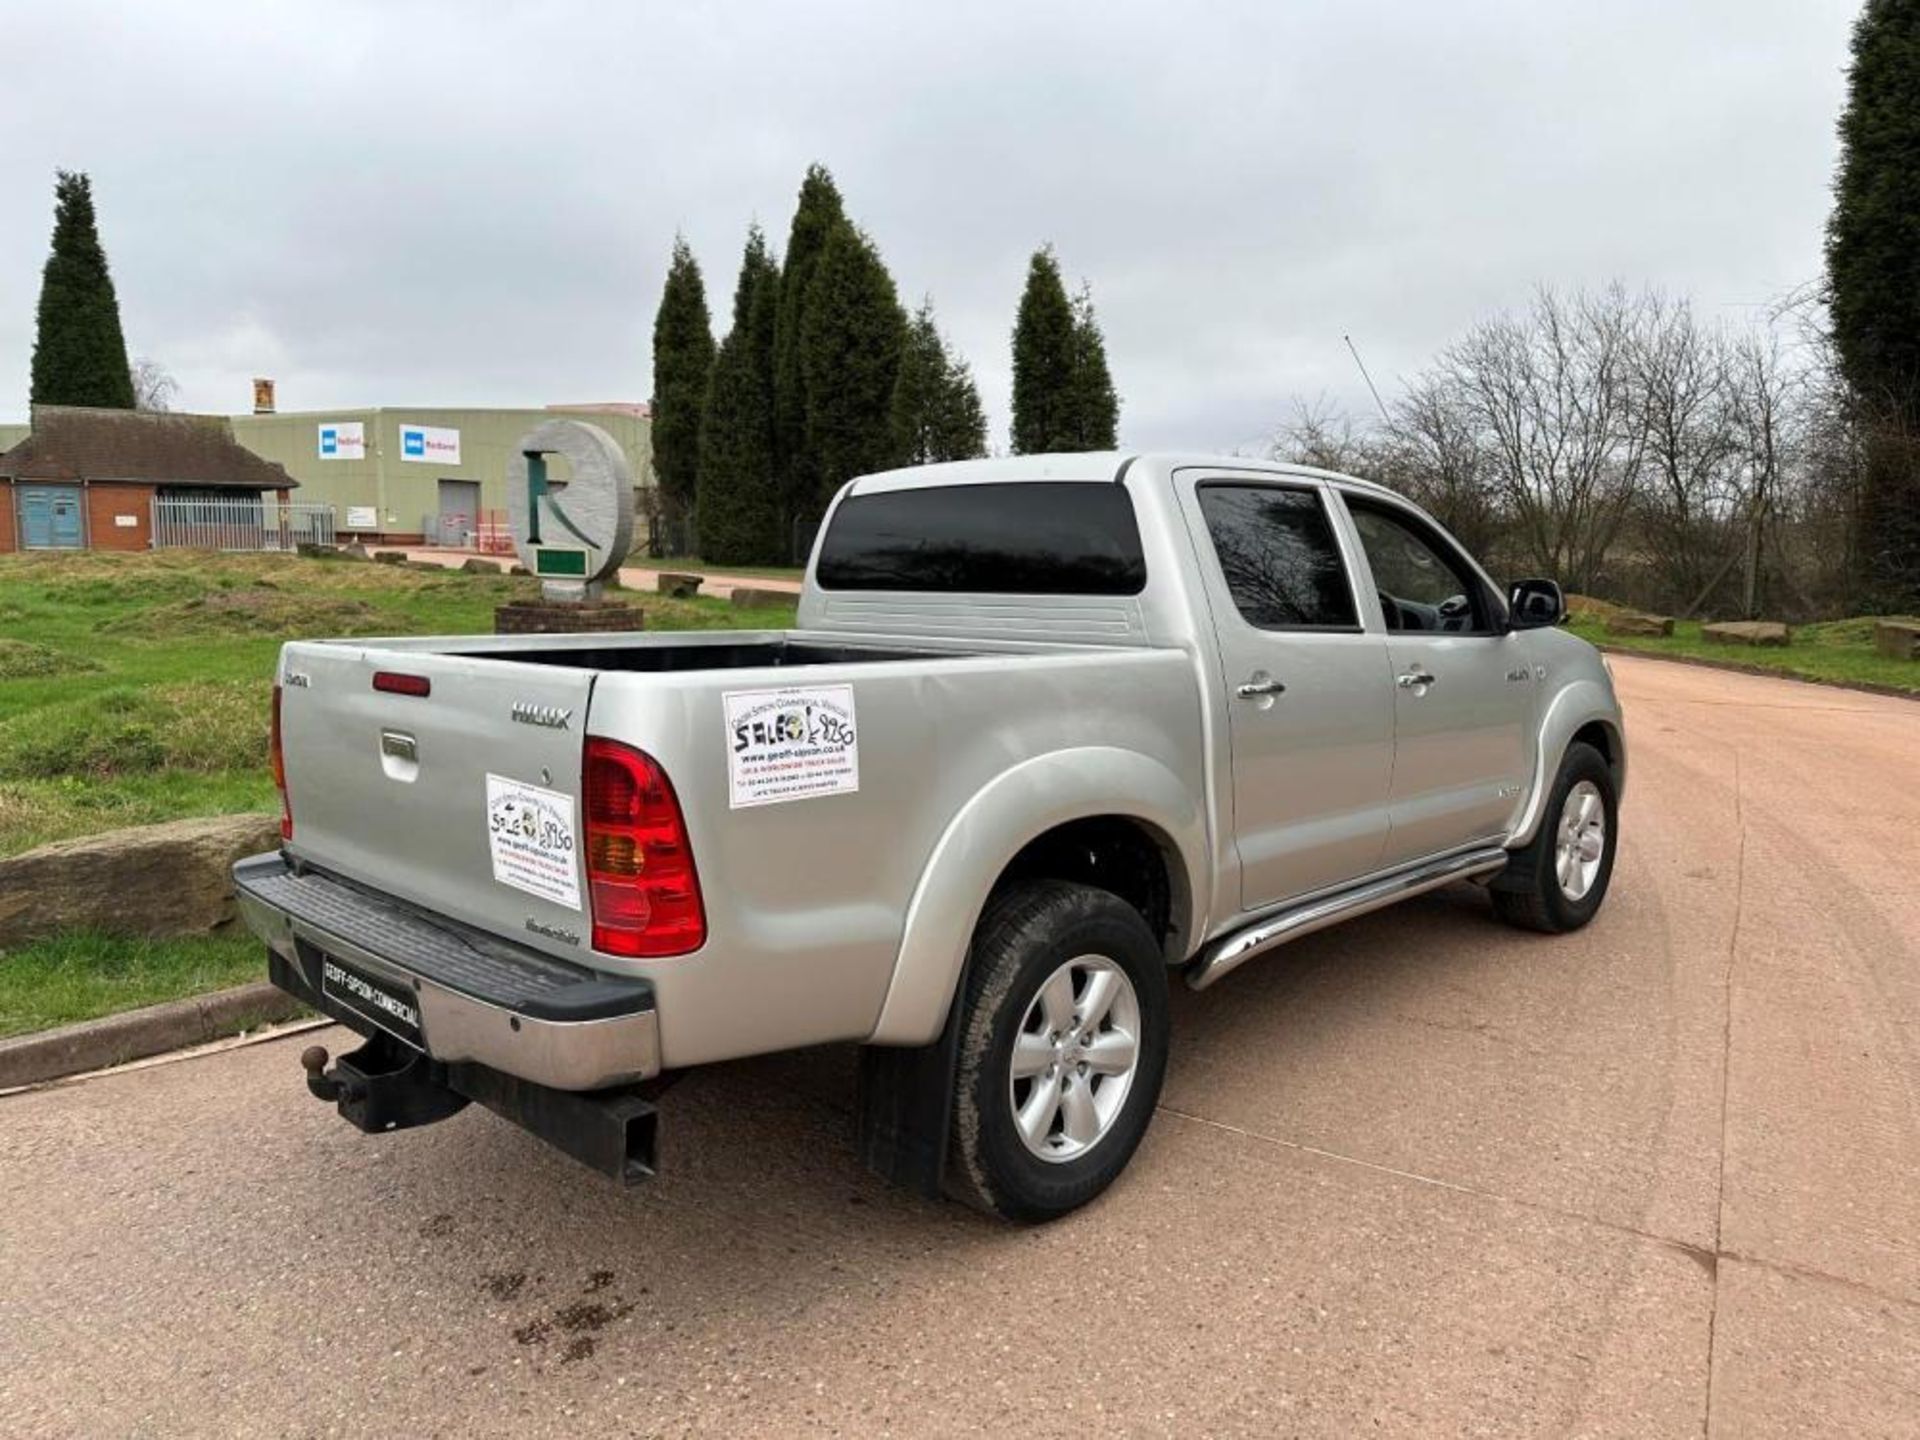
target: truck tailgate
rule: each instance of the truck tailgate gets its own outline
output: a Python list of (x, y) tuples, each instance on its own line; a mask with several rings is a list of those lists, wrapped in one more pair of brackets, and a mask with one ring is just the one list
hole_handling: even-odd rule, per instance
[(281, 721), (294, 835), (288, 848), (297, 858), (427, 908), (558, 955), (583, 959), (590, 930), (580, 858), (579, 788), (585, 723), (595, 670), (340, 644), (293, 644), (282, 653)]

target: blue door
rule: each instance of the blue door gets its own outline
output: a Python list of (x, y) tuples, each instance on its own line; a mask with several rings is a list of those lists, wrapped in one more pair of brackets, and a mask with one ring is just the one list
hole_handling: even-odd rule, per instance
[(81, 491), (75, 487), (23, 487), (20, 491), (22, 526), (25, 548), (82, 548), (84, 541), (81, 513)]

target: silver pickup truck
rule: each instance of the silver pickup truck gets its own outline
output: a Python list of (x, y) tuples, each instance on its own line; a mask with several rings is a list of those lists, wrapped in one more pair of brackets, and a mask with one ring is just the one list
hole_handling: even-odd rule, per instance
[(823, 520), (792, 631), (323, 641), (285, 646), (274, 692), (274, 763), (284, 802), (282, 849), (237, 866), (238, 894), (278, 984), (366, 1037), (352, 1055), (304, 1054), (308, 1086), (370, 1132), (428, 1123), (477, 1100), (606, 1173), (630, 1181), (653, 1172), (659, 1093), (674, 1074), (714, 1061), (836, 1041), (862, 1045), (857, 1126), (863, 1158), (888, 1177), (1016, 1219), (1045, 1219), (1086, 1203), (1123, 1169), (1150, 1122), (1167, 1061), (1169, 983), (1208, 987), (1247, 960), (1314, 930), (1455, 881), (1485, 884), (1500, 918), (1551, 934), (1586, 924), (1607, 893), (1626, 761), (1620, 708), (1600, 655), (1560, 628), (1565, 602), (1551, 580), (1497, 586), (1427, 514), (1380, 486), (1345, 476), (1237, 459), (1084, 454), (973, 462), (872, 475), (846, 485)]

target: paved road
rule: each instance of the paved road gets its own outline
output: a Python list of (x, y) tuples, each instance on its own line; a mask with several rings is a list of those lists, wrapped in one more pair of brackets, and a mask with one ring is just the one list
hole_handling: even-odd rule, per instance
[(666, 1101), (667, 1176), (624, 1195), (475, 1108), (439, 1128), (368, 1140), (302, 1093), (292, 1040), (0, 1101), (0, 1431), (21, 1436), (934, 1433), (1920, 1435), (1920, 704), (1651, 662), (1617, 660), (1636, 750), (1623, 853), (1608, 909), (1584, 934), (1552, 942), (1498, 928), (1478, 892), (1446, 893), (1315, 937), (1175, 1006), (1177, 1053), (1161, 1113), (1127, 1179), (1089, 1212), (1042, 1230), (1013, 1230), (890, 1192), (859, 1170), (849, 1147), (850, 1052), (834, 1050), (722, 1067), (688, 1078)]

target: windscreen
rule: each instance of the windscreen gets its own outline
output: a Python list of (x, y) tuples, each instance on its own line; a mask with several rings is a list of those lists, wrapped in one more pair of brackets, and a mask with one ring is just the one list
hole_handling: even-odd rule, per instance
[(1131, 499), (1123, 486), (1114, 483), (1033, 482), (944, 486), (851, 496), (835, 511), (820, 552), (815, 581), (824, 589), (1027, 595), (1131, 595), (1145, 588), (1145, 563)]

